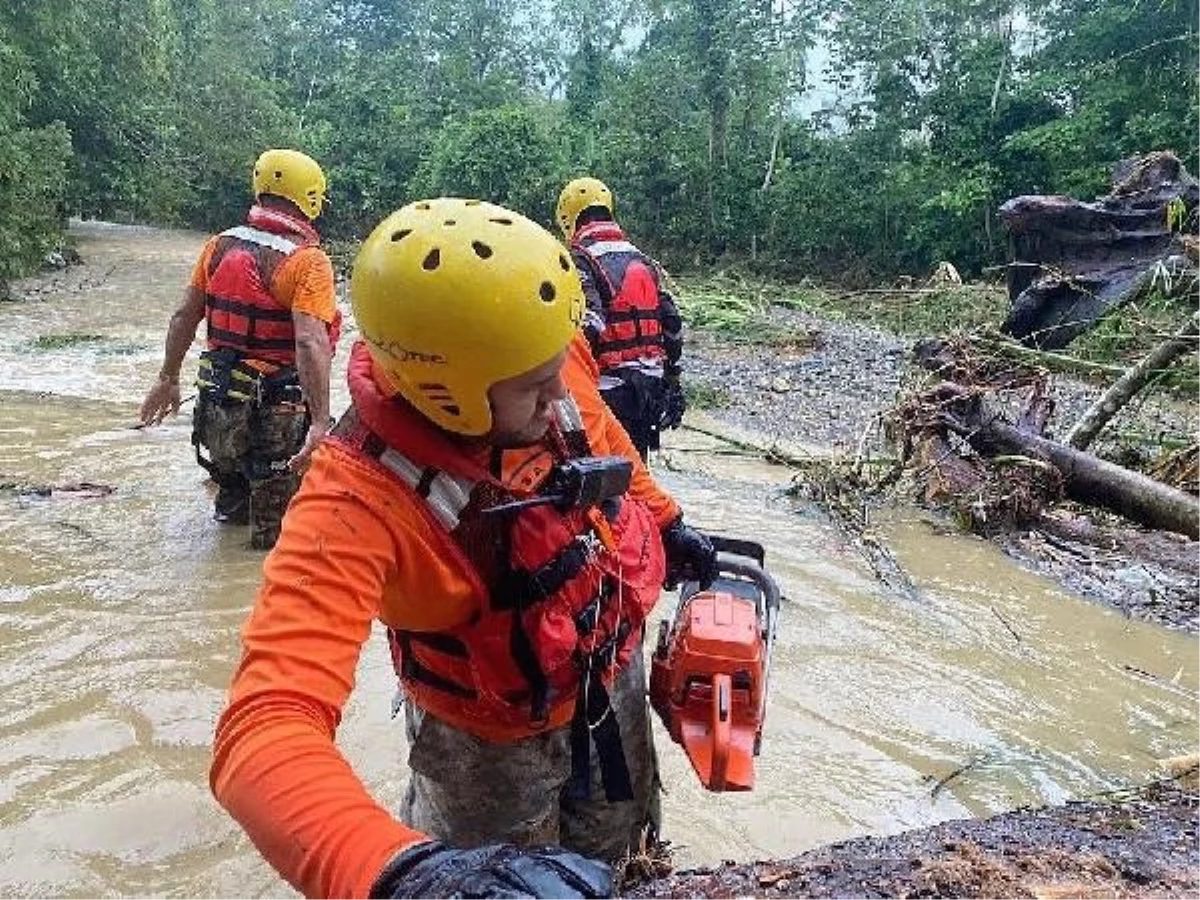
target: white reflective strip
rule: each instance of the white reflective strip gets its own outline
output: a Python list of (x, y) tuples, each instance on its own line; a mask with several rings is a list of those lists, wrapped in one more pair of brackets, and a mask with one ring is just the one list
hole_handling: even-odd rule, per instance
[(444, 473), (439, 473), (432, 481), (429, 494), (425, 500), (444, 527), (451, 531), (459, 524), (461, 513), (468, 503), (473, 483), (466, 479), (457, 479)]
[(636, 370), (644, 375), (652, 377), (664, 377), (664, 368), (660, 358), (648, 357), (641, 357), (634, 360), (623, 361), (620, 365), (607, 369), (606, 373), (619, 373), (623, 370), (629, 369)]
[(396, 474), (411, 487), (415, 489), (420, 481), (422, 470), (401, 454), (389, 448), (382, 453), (379, 458), (380, 462)]
[(554, 412), (557, 424), (562, 431), (583, 431), (583, 425), (580, 412), (573, 398), (567, 397), (566, 399), (554, 402)]
[[(462, 511), (467, 506), (474, 483), (468, 479), (458, 479), (440, 472), (431, 481), (428, 496), (422, 498), (446, 530), (452, 531), (458, 526)], [(418, 488), (425, 471), (394, 449), (388, 448), (379, 457), (379, 461), (415, 490)]]
[(270, 248), (289, 255), (299, 249), (300, 245), (281, 236), (247, 226), (238, 226), (222, 232), (222, 236), (229, 236)]
[(601, 241), (593, 244), (584, 245), (584, 248), (587, 252), (595, 256), (599, 256), (611, 253), (634, 253), (638, 252), (636, 247), (627, 241)]

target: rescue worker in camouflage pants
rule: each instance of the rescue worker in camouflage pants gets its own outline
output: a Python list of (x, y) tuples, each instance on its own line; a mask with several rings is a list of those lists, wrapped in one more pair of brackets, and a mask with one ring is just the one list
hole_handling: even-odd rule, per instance
[[(351, 300), (362, 339), (351, 349), (346, 376), (352, 404), (317, 451), (263, 568), (263, 584), (242, 634), (245, 651), (214, 735), (210, 786), (268, 861), (303, 895), (311, 897), (611, 897), (612, 869), (645, 833), (657, 790), (643, 657), (644, 628), (665, 581), (710, 583), (717, 573), (716, 549), (651, 475), (597, 390), (598, 371), (582, 332), (585, 296), (566, 250), (547, 230), (514, 211), (472, 199), (436, 198), (410, 204), (382, 221), (361, 246), (351, 276)], [(386, 627), (408, 732), (408, 786), (397, 815), (375, 802), (335, 741), (360, 658), (377, 622)]]
[(218, 486), (214, 517), (221, 523), (251, 526), (251, 547), (266, 550), (275, 544), (284, 514), (310, 456), (329, 428), (329, 373), (340, 326), (332, 265), (311, 222), (321, 214), (327, 182), (318, 163), (298, 151), (274, 149), (261, 154), (251, 177), (255, 201), (244, 223), (209, 238), (195, 267), (183, 301), (169, 322), (163, 367), (141, 406), (141, 422), (152, 426), (180, 408), (179, 372), (201, 320), (206, 321), (207, 347), (200, 358), (192, 440), (198, 460)]

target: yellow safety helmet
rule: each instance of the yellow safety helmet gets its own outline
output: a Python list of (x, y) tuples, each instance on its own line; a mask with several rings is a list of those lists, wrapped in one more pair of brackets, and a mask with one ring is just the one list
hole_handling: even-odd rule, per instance
[(315, 220), (321, 213), (327, 185), (325, 176), (320, 166), (310, 157), (300, 152), (286, 149), (272, 149), (264, 152), (258, 159), (253, 169), (252, 190), (256, 199), (263, 194), (277, 195), (293, 202), (311, 220)]
[(581, 324), (585, 303), (579, 279), (566, 250), (548, 231), (518, 213), (480, 200), (440, 198), (409, 204), (382, 221), (366, 239), (356, 257), (351, 274), (351, 296), (356, 322), (376, 364), (376, 375), (434, 423), (451, 432), (473, 436), (485, 435), (493, 425), (488, 390), (496, 383), (533, 370), (565, 349)]
[(583, 177), (571, 181), (561, 190), (556, 209), (556, 219), (568, 242), (573, 237), (577, 226), (576, 221), (580, 213), (588, 207), (599, 206), (607, 209), (610, 215), (615, 215), (613, 197), (608, 187), (598, 179), (590, 177)]

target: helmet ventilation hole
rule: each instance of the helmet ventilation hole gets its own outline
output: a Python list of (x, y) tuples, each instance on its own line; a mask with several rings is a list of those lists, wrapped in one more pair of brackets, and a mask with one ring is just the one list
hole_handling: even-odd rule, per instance
[(472, 247), (477, 256), (482, 259), (488, 259), (493, 255), (493, 251), (491, 247), (479, 241), (472, 241)]
[(280, 180), (283, 176), (283, 172), (280, 170), (275, 170), (274, 176), (276, 180)]
[(412, 233), (412, 229), (401, 229), (393, 232), (390, 238), (391, 242), (398, 242)]
[(452, 219), (449, 219), (444, 221), (443, 225), (446, 227), (450, 227), (456, 225), (456, 220)]
[(461, 409), (454, 401), (453, 395), (444, 384), (424, 382), (418, 385), (428, 399), (448, 414), (456, 417), (461, 414)]
[(431, 205), (427, 202), (421, 202), (416, 204), (414, 208), (418, 210), (427, 211), (431, 209)]
[(560, 266), (564, 272), (569, 272), (571, 269), (571, 265), (569, 261), (565, 255), (560, 254), (559, 259)]
[(426, 256), (422, 263), (422, 268), (427, 271), (434, 271), (440, 266), (440, 249), (434, 248)]
[(513, 220), (509, 218), (501, 217), (497, 217), (495, 218), (491, 218), (488, 220), (496, 224), (507, 225), (513, 225)]
[(546, 303), (550, 303), (554, 301), (556, 297), (556, 291), (553, 285), (549, 282), (543, 282), (539, 289), (539, 294), (542, 301)]

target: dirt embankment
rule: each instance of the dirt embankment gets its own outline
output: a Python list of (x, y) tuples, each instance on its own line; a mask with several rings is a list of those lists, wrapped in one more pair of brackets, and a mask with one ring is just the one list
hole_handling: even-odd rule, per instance
[(820, 848), (793, 858), (745, 865), (732, 864), (674, 875), (637, 886), (624, 895), (632, 897), (933, 897), (1006, 898), (1195, 897), (1200, 889), (1196, 794), (1160, 785), (1121, 800), (1080, 802), (1036, 810), (1020, 810), (977, 821), (955, 821), (886, 838), (865, 837)]

